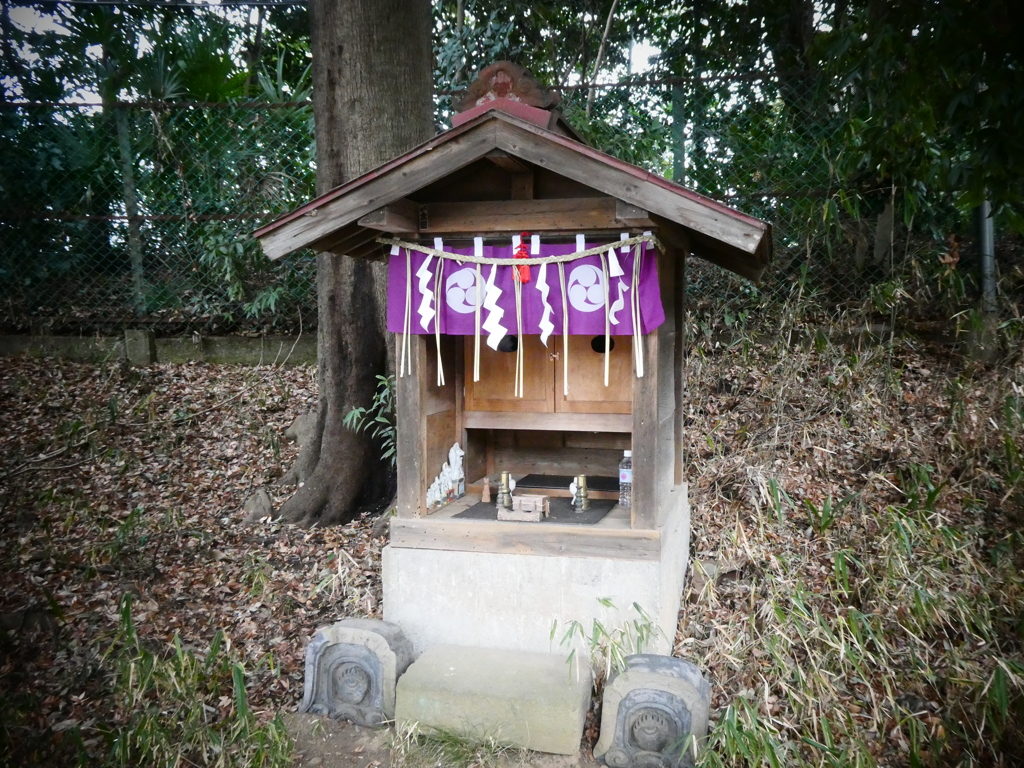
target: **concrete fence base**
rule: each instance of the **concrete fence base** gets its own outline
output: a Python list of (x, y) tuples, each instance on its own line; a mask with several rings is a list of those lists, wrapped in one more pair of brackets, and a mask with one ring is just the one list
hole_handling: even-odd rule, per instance
[(316, 335), (248, 337), (230, 336), (204, 336), (156, 338), (148, 331), (128, 330), (123, 337), (17, 336), (0, 336), (0, 356), (27, 355), (37, 357), (53, 357), (82, 362), (101, 362), (124, 359), (134, 365), (144, 365), (152, 362), (173, 363), (200, 361), (212, 363), (253, 365), (262, 364), (282, 364), (293, 365), (316, 364)]

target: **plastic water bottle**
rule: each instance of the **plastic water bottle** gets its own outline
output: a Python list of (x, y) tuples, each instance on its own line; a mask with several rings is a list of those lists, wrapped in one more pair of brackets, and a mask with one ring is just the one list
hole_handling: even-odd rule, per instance
[(632, 488), (632, 454), (631, 450), (625, 450), (623, 458), (620, 462), (619, 467), (619, 507), (626, 509), (631, 508)]

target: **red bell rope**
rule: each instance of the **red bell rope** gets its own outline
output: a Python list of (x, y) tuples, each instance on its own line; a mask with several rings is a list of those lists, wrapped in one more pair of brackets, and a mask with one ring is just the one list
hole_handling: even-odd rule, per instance
[[(520, 236), (520, 242), (515, 251), (513, 259), (523, 259), (530, 258), (529, 247), (528, 242), (531, 237), (531, 233), (527, 232), (523, 232)], [(529, 265), (518, 265), (515, 267), (516, 279), (521, 283), (528, 283), (530, 280), (530, 270)]]

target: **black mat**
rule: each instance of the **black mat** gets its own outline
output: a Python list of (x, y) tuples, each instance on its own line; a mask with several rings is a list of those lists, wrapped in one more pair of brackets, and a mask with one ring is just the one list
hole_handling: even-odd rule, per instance
[[(548, 517), (542, 517), (539, 524), (550, 523), (564, 524), (591, 525), (595, 524), (605, 517), (617, 502), (610, 500), (590, 500), (590, 510), (578, 513), (573, 510), (568, 497), (549, 497), (550, 505), (550, 512)], [(464, 511), (453, 516), (454, 519), (497, 520), (497, 512), (495, 504), (491, 502), (485, 503), (479, 502)]]
[[(516, 489), (567, 489), (574, 480), (574, 476), (569, 476), (538, 474), (529, 474), (516, 482)], [(596, 491), (608, 491), (617, 493), (619, 491), (618, 478), (611, 476), (595, 476), (587, 475), (587, 488)]]

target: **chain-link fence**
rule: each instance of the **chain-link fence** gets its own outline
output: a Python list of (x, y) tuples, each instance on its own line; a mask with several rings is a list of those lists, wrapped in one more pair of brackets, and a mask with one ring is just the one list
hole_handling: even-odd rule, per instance
[(116, 332), (127, 325), (151, 326), (164, 333), (188, 331), (288, 330), (300, 324), (315, 325), (315, 262), (310, 255), (292, 255), (279, 264), (269, 262), (249, 235), (256, 227), (313, 196), (315, 170), (312, 139), (312, 108), (307, 104), (208, 104), (140, 103), (107, 105), (4, 105), (0, 110), (0, 268), (3, 327), (19, 331), (47, 325), (52, 332)]
[[(588, 138), (712, 198), (773, 224), (774, 260), (758, 287), (696, 258), (689, 268), (690, 306), (697, 321), (719, 326), (739, 322), (754, 311), (780, 307), (799, 296), (803, 311), (834, 317), (844, 313), (866, 324), (887, 327), (898, 321), (948, 324), (949, 318), (970, 318), (978, 304), (980, 275), (972, 211), (958, 204), (955, 193), (917, 183), (899, 182), (869, 164), (857, 130), (864, 130), (845, 110), (843, 90), (826, 77), (805, 74), (753, 73), (746, 77), (642, 78), (601, 88), (591, 100), (591, 121), (586, 117), (587, 87), (571, 91), (562, 106)], [(1024, 264), (1020, 238), (1008, 236), (998, 240), (999, 311), (1003, 317), (1020, 317), (1024, 302)]]
[[(309, 104), (215, 104), (139, 103), (107, 105), (3, 105), (0, 117), (0, 271), (3, 327), (17, 331), (48, 324), (53, 332), (115, 332), (127, 325), (148, 325), (163, 333), (285, 331), (315, 326), (315, 264), (310, 254), (291, 256), (276, 264), (267, 260), (249, 235), (255, 228), (314, 195), (312, 110)], [(691, 306), (711, 322), (739, 320), (754, 309), (799, 295), (826, 312), (856, 308), (863, 316), (950, 317), (974, 304), (977, 292), (969, 225), (949, 194), (915, 192), (878, 182), (878, 174), (857, 166), (855, 140), (826, 83), (774, 75), (727, 79), (642, 81), (601, 89), (592, 101), (588, 119), (586, 89), (570, 89), (562, 108), (593, 144), (772, 223), (776, 258), (759, 288), (696, 259), (690, 269)], [(1008, 240), (1000, 251), (1003, 309), (1019, 316), (1024, 283), (1019, 250)]]

